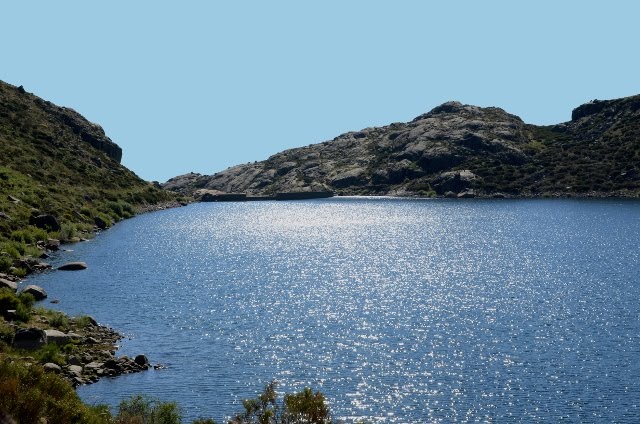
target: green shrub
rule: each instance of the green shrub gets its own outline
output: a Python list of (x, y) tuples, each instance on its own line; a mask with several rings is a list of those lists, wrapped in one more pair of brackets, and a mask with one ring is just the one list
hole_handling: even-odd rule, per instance
[(32, 244), (38, 241), (47, 241), (48, 235), (46, 231), (42, 229), (38, 228), (34, 226), (27, 226), (25, 228), (11, 232), (10, 238), (15, 241), (26, 244)]
[(13, 260), (8, 257), (3, 255), (4, 256), (0, 256), (0, 272), (4, 272), (5, 273), (9, 271), (13, 264)]
[(62, 241), (68, 241), (75, 237), (76, 237), (77, 232), (77, 228), (75, 224), (69, 223), (63, 223), (59, 232), (59, 239)]
[(122, 200), (116, 201), (109, 201), (106, 205), (109, 210), (109, 214), (117, 220), (124, 218), (129, 218), (135, 214), (135, 209), (132, 205), (127, 202)]
[(0, 315), (8, 310), (12, 310), (16, 309), (19, 304), (21, 303), (19, 299), (15, 293), (11, 290), (7, 288), (2, 288), (0, 291)]
[(106, 424), (110, 422), (109, 408), (102, 405), (90, 407), (83, 404), (70, 384), (56, 374), (45, 372), (41, 366), (27, 366), (23, 363), (6, 358), (0, 361), (0, 409), (16, 419), (21, 423), (36, 423), (40, 422), (57, 423)]
[(163, 402), (156, 399), (141, 395), (137, 395), (128, 400), (121, 401), (118, 407), (118, 414), (113, 421), (117, 424), (133, 424), (137, 423), (152, 424), (179, 424), (182, 422), (180, 410), (176, 403), (170, 402)]
[(16, 259), (21, 257), (25, 253), (26, 246), (23, 242), (11, 241), (6, 241), (0, 248), (0, 252), (4, 252)]
[(234, 418), (234, 423), (243, 424), (265, 424), (288, 423), (292, 424), (303, 423), (323, 424), (332, 422), (328, 407), (325, 402), (324, 396), (320, 392), (313, 393), (311, 389), (307, 388), (298, 393), (285, 395), (284, 400), (279, 402), (275, 390), (278, 383), (274, 381), (265, 386), (263, 393), (256, 398), (243, 400), (245, 411)]
[(82, 329), (93, 325), (92, 322), (92, 318), (88, 316), (84, 315), (80, 316), (77, 316), (72, 318), (72, 319), (77, 326)]
[(0, 323), (0, 344), (4, 343), (5, 345), (10, 346), (12, 343), (15, 331), (14, 330), (14, 329), (3, 323)]
[(0, 315), (4, 314), (7, 310), (15, 310), (16, 321), (23, 322), (29, 321), (31, 314), (31, 308), (35, 300), (31, 294), (25, 293), (21, 293), (17, 295), (11, 290), (4, 288), (0, 290)]
[(65, 364), (65, 360), (64, 356), (60, 352), (60, 348), (57, 344), (53, 343), (48, 343), (34, 353), (34, 357), (42, 364), (49, 363), (54, 363), (61, 366)]
[(24, 278), (27, 274), (27, 273), (26, 269), (18, 267), (19, 268), (13, 268), (13, 270), (11, 271), (13, 275), (20, 278)]
[(288, 422), (313, 423), (324, 423), (330, 421), (329, 410), (325, 402), (324, 395), (318, 392), (314, 393), (310, 388), (306, 388), (298, 393), (285, 395), (284, 400), (285, 420)]
[(53, 327), (65, 331), (69, 329), (69, 321), (67, 315), (63, 313), (55, 311), (51, 311), (49, 318), (49, 324)]

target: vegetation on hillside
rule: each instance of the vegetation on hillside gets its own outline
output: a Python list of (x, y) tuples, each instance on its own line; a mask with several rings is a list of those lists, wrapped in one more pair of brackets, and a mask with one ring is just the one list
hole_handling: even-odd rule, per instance
[[(24, 91), (21, 87), (15, 87), (0, 81), (0, 272), (11, 272), (21, 276), (29, 270), (15, 261), (22, 256), (38, 254), (37, 246), (42, 246), (49, 239), (68, 241), (89, 237), (96, 227), (105, 228), (122, 219), (132, 216), (138, 209), (174, 200), (175, 196), (141, 179), (119, 163), (121, 152), (118, 146), (106, 137), (100, 127), (87, 121), (73, 110), (56, 106)], [(57, 220), (57, 226), (34, 224), (32, 216), (51, 215)]]

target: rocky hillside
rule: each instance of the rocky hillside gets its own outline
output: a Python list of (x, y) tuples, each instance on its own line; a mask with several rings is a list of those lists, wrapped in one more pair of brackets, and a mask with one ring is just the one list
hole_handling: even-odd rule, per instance
[(120, 219), (134, 214), (136, 209), (166, 201), (176, 197), (142, 180), (119, 163), (122, 153), (120, 147), (107, 137), (101, 127), (88, 121), (72, 109), (57, 106), (22, 89), (0, 81), (0, 272), (6, 271), (11, 257), (23, 255), (28, 246), (48, 237), (65, 240), (91, 232), (96, 225), (103, 228)]
[(640, 95), (616, 100), (591, 102), (574, 109), (571, 122), (543, 127), (526, 124), (518, 117), (498, 108), (484, 108), (453, 102), (446, 103), (406, 123), (400, 123), (343, 134), (330, 141), (278, 153), (261, 162), (236, 166), (210, 176), (191, 173), (174, 178), (163, 184), (165, 188), (189, 195), (198, 194), (201, 189), (264, 195), (280, 192), (329, 190), (341, 195), (460, 196), (563, 196), (567, 195), (622, 196), (637, 196), (640, 191), (640, 176), (638, 169), (640, 150)]

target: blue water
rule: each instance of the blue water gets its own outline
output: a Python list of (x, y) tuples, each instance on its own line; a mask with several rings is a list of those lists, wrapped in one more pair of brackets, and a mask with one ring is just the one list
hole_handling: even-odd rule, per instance
[(309, 386), (325, 393), (334, 416), (342, 421), (399, 422), (632, 422), (640, 421), (640, 202), (628, 201), (566, 200), (411, 200), (368, 198), (336, 198), (325, 200), (290, 202), (206, 203), (144, 215), (125, 221), (89, 242), (72, 245), (56, 261), (83, 260), (89, 264), (88, 271), (47, 273), (28, 282), (42, 285), (61, 304), (51, 305), (68, 312), (89, 314), (127, 335), (120, 354), (146, 353), (153, 363), (167, 364), (167, 369), (109, 379), (78, 389), (83, 400), (113, 403), (139, 392), (179, 402), (187, 419), (206, 415), (219, 420), (241, 410), (241, 399), (257, 395), (265, 383), (276, 378), (283, 393)]

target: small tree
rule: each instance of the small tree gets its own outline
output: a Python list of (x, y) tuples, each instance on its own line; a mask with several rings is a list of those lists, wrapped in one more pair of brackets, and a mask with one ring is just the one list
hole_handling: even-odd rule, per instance
[(332, 422), (328, 407), (325, 402), (324, 395), (318, 392), (314, 393), (309, 387), (300, 392), (293, 394), (287, 394), (282, 402), (278, 402), (276, 390), (278, 384), (274, 381), (266, 385), (262, 394), (256, 398), (243, 400), (244, 413), (239, 414), (230, 421), (231, 424), (327, 424)]

